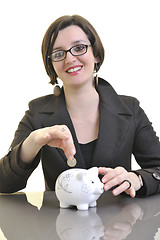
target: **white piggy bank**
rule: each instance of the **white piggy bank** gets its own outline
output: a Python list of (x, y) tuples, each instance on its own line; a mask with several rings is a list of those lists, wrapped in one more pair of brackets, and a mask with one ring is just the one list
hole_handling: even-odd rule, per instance
[(60, 207), (63, 208), (67, 208), (71, 206), (76, 206), (78, 210), (88, 210), (89, 207), (95, 207), (96, 205), (96, 201), (103, 192), (103, 184), (100, 180), (98, 176), (98, 167), (94, 167), (87, 170), (85, 169), (75, 169), (77, 168), (67, 170), (61, 173), (57, 179), (56, 182), (55, 188), (55, 192), (57, 197), (60, 202)]

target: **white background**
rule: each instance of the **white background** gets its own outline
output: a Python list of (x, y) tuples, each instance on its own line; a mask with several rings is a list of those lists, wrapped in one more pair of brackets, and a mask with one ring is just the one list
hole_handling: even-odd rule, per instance
[[(141, 105), (149, 117), (158, 135), (160, 135), (160, 97), (159, 93), (160, 71), (160, 0), (113, 0), (89, 1), (83, 0), (79, 1), (67, 0), (69, 1), (39, 0), (29, 0), (25, 1), (17, 0), (7, 0), (0, 4), (0, 109), (1, 113), (0, 120), (0, 157), (4, 156), (8, 149), (12, 140), (18, 124), (28, 107), (28, 102), (33, 99), (40, 96), (52, 93), (53, 89), (52, 85), (48, 84), (49, 80), (44, 68), (41, 55), (41, 43), (45, 32), (48, 27), (54, 20), (62, 15), (69, 14), (78, 14), (88, 19), (96, 29), (100, 36), (105, 48), (106, 54), (104, 63), (98, 75), (109, 81), (119, 94), (131, 95), (139, 99)], [(38, 191), (44, 189), (43, 176), (40, 167), (34, 172), (27, 185), (26, 191)]]
[[(44, 95), (52, 93), (53, 86), (48, 84), (49, 80), (44, 69), (41, 56), (41, 44), (43, 36), (47, 28), (54, 20), (62, 15), (71, 14), (78, 14), (88, 19), (100, 35), (106, 51), (105, 61), (99, 73), (99, 75), (111, 83), (118, 93), (133, 96), (139, 99), (142, 106), (152, 122), (157, 134), (160, 135), (160, 96), (159, 92), (160, 72), (160, 1), (158, 0), (93, 0), (83, 0), (79, 1), (71, 0), (66, 1), (62, 0), (57, 1), (51, 0), (13, 0), (6, 0), (0, 2), (0, 115), (0, 158), (7, 152), (18, 124), (28, 106), (28, 102), (34, 98)], [(25, 191), (39, 191), (44, 190), (43, 176), (41, 170), (41, 165), (32, 175)], [(132, 165), (136, 168), (135, 164)]]

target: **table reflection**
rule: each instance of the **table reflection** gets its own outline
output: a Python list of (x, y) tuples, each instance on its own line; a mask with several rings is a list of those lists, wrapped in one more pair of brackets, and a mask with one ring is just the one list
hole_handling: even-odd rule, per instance
[(89, 240), (93, 239), (96, 240), (100, 239), (100, 237), (104, 236), (104, 227), (100, 218), (96, 212), (96, 208), (91, 208), (87, 211), (78, 211), (74, 209), (61, 209), (59, 214), (57, 218), (56, 225), (57, 234), (61, 240), (70, 240), (74, 239), (79, 240)]
[(104, 232), (103, 239), (108, 240), (115, 240), (113, 239), (119, 240), (124, 239), (128, 239), (127, 237), (131, 234), (134, 226), (137, 222), (138, 220), (142, 220), (143, 216), (143, 211), (141, 207), (137, 204), (135, 204), (133, 203), (126, 206), (117, 214), (110, 219), (108, 219), (107, 223), (104, 227)]
[(80, 211), (75, 208), (67, 209), (59, 209), (59, 203), (55, 196), (54, 192), (44, 192), (43, 203), (41, 208), (36, 207), (34, 201), (34, 205), (28, 202), (26, 194), (0, 195), (0, 226), (4, 235), (7, 240), (16, 240), (20, 239), (27, 240), (47, 240), (51, 239), (58, 240), (89, 240), (93, 239), (96, 240), (100, 239), (109, 240), (119, 240), (124, 239), (129, 240), (142, 239), (149, 240), (153, 239), (160, 226), (160, 197), (159, 195), (142, 199), (133, 199), (123, 196), (115, 197), (110, 193), (104, 193), (99, 199), (97, 208), (91, 208), (87, 211)]

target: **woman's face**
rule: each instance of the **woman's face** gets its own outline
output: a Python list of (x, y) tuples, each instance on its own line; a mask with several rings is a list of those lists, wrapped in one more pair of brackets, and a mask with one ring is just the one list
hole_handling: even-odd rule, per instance
[[(62, 80), (65, 87), (69, 86), (70, 87), (76, 87), (89, 82), (92, 84), (94, 68), (95, 63), (99, 62), (95, 58), (93, 54), (93, 51), (91, 46), (89, 46), (86, 53), (84, 55), (78, 56), (74, 56), (69, 52), (67, 52), (67, 55), (65, 59), (61, 61), (57, 62), (52, 62), (54, 68), (58, 77)], [(53, 46), (53, 51), (58, 50), (67, 50), (74, 46), (78, 44), (81, 44), (90, 45), (90, 43), (87, 37), (87, 36), (81, 28), (76, 25), (72, 25), (60, 31), (59, 32), (57, 37)]]

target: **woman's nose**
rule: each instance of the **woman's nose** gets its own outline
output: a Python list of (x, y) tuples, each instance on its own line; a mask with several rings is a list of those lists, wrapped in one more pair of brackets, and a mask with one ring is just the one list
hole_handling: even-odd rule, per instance
[(66, 64), (76, 61), (76, 56), (74, 56), (69, 52), (68, 51), (65, 59), (65, 62)]

